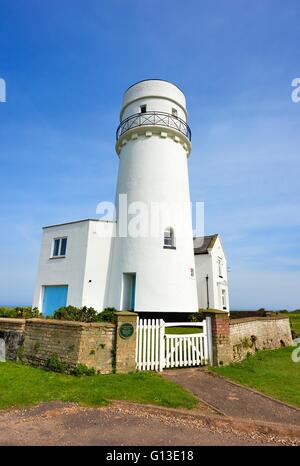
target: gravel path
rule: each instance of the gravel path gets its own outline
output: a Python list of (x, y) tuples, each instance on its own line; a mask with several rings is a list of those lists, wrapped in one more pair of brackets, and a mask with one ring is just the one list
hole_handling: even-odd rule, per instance
[(206, 416), (201, 414), (153, 407), (122, 402), (115, 402), (110, 406), (102, 408), (85, 408), (75, 404), (55, 402), (56, 403), (45, 403), (33, 408), (18, 410), (1, 411), (0, 416), (0, 445), (127, 445), (191, 445), (268, 445), (297, 443), (271, 434), (269, 429), (244, 426), (234, 428), (220, 415)]

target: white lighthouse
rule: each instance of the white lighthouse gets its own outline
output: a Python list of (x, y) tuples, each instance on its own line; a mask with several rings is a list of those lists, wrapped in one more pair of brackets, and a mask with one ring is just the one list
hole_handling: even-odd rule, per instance
[[(170, 312), (191, 313), (197, 310), (197, 289), (195, 277), (195, 269), (187, 160), (191, 150), (191, 133), (187, 123), (187, 116), (185, 96), (178, 87), (167, 81), (152, 79), (139, 82), (130, 87), (124, 94), (120, 116), (120, 125), (117, 132), (116, 150), (120, 160), (116, 196), (117, 218), (117, 228), (116, 237), (113, 242), (109, 294), (109, 304), (118, 309), (130, 309), (140, 312)], [(126, 201), (128, 209), (128, 231), (118, 219), (119, 212), (124, 210)], [(138, 226), (137, 232), (130, 228), (130, 222)], [(138, 220), (134, 219), (137, 214)]]
[(134, 310), (144, 317), (158, 317), (157, 312), (166, 320), (175, 319), (183, 320), (199, 308), (210, 307), (222, 310), (229, 310), (226, 257), (218, 234), (193, 239), (188, 174), (188, 160), (191, 150), (191, 132), (188, 125), (185, 96), (178, 87), (167, 81), (152, 79), (136, 83), (125, 92), (120, 113), (120, 122), (116, 137), (116, 149), (119, 159), (119, 169), (116, 193), (116, 220), (108, 220), (91, 218), (44, 227), (33, 305), (39, 308), (44, 315), (52, 316), (55, 310), (62, 306), (91, 306), (100, 312), (107, 307), (113, 307), (118, 310)]

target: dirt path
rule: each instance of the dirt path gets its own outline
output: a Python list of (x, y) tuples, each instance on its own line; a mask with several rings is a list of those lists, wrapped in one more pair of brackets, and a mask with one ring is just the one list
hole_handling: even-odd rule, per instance
[(282, 441), (272, 435), (249, 429), (235, 430), (231, 428), (230, 423), (224, 423), (222, 416), (206, 416), (186, 412), (182, 414), (170, 410), (122, 402), (115, 402), (111, 406), (102, 408), (86, 408), (73, 404), (55, 402), (24, 410), (13, 410), (0, 412), (0, 445), (127, 445), (255, 445), (268, 445), (284, 443), (289, 443), (289, 440)]
[(200, 368), (185, 369), (169, 370), (163, 372), (164, 377), (176, 382), (194, 393), (200, 399), (218, 409), (227, 416), (287, 424), (300, 425), (300, 410), (298, 410), (259, 394), (249, 389), (235, 385), (226, 380)]

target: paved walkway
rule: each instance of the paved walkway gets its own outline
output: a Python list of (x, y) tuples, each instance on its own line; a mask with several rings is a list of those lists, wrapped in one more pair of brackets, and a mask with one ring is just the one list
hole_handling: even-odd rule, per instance
[(287, 424), (300, 425), (300, 410), (295, 409), (252, 391), (252, 390), (235, 385), (226, 380), (200, 368), (183, 369), (167, 370), (162, 373), (167, 378), (174, 381), (193, 392), (200, 399), (216, 408), (227, 416)]

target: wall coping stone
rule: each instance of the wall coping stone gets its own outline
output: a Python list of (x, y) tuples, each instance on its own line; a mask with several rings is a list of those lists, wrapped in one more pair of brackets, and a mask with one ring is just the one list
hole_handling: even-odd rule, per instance
[(230, 325), (240, 324), (243, 323), (256, 321), (260, 322), (267, 321), (273, 321), (285, 319), (289, 319), (289, 317), (287, 316), (268, 316), (266, 317), (252, 317), (238, 318), (230, 319)]
[(37, 323), (37, 324), (60, 325), (74, 327), (79, 327), (88, 328), (92, 327), (96, 328), (103, 327), (115, 328), (115, 324), (108, 322), (93, 322), (89, 323), (85, 322), (72, 321), (53, 319), (48, 319), (33, 318), (29, 319), (26, 319), (26, 323), (32, 324)]
[(138, 314), (134, 312), (130, 311), (115, 311), (114, 314), (118, 316), (134, 316), (138, 317)]
[(26, 320), (27, 319), (21, 318), (13, 318), (5, 317), (1, 317), (0, 319), (0, 323), (8, 323), (21, 324), (25, 324)]

